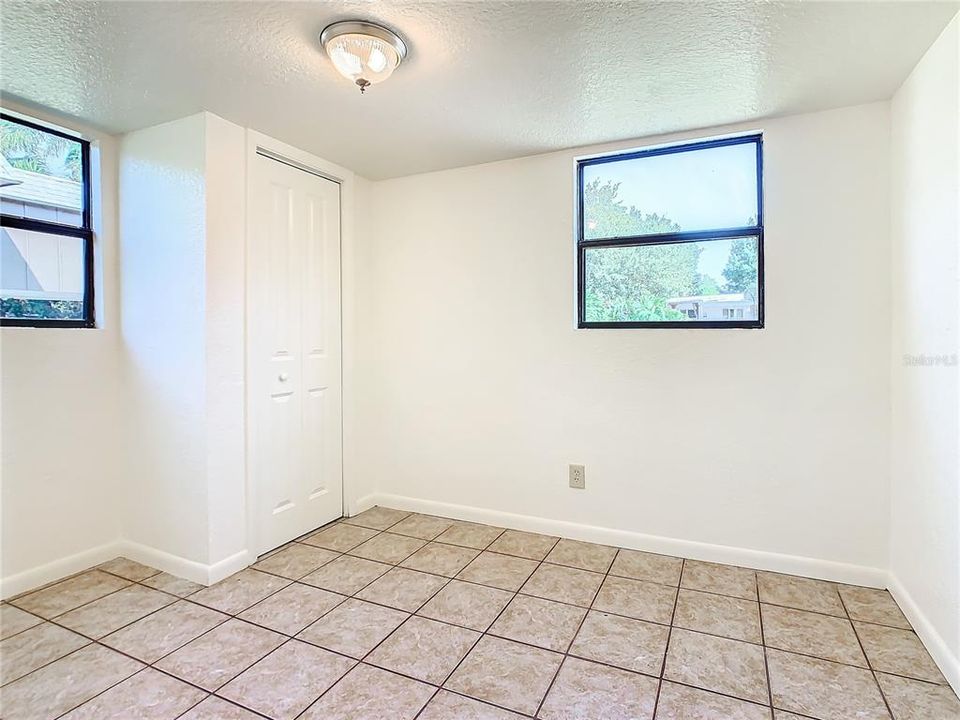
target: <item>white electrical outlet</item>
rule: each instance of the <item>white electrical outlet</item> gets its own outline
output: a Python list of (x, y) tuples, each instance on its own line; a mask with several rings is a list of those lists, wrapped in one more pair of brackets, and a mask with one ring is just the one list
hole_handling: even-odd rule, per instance
[(569, 465), (569, 487), (576, 489), (585, 489), (585, 469), (583, 465)]

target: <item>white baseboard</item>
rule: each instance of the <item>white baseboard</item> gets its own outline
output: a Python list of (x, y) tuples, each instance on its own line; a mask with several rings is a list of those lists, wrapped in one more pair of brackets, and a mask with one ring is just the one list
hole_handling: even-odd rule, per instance
[(121, 554), (130, 559), (156, 568), (185, 579), (205, 585), (210, 585), (227, 577), (251, 564), (250, 554), (246, 549), (213, 564), (206, 564), (180, 557), (152, 547), (127, 540), (119, 542)]
[(79, 572), (112, 559), (121, 554), (119, 540), (95, 547), (7, 577), (0, 578), (0, 598), (6, 599)]
[(197, 583), (208, 584), (209, 570), (208, 565), (172, 554), (147, 545), (128, 540), (122, 540), (119, 544), (122, 550), (120, 554), (130, 559)]
[(256, 557), (247, 550), (242, 550), (226, 558), (208, 566), (208, 581), (203, 584), (210, 585), (216, 583), (245, 568), (252, 564), (256, 561)]
[(684, 540), (531, 516), (389, 494), (373, 494), (360, 499), (356, 504), (365, 508), (377, 505), (482, 523), (513, 529), (550, 534), (572, 539), (700, 560), (741, 566), (756, 569), (815, 578), (837, 582), (882, 588), (886, 587), (889, 572), (882, 569), (806, 557)]
[[(805, 557), (683, 540), (551, 519), (387, 494), (371, 494), (355, 500), (352, 515), (377, 505), (534, 532), (546, 533), (573, 539), (690, 558), (872, 587), (886, 587), (891, 580), (887, 570)], [(190, 560), (132, 541), (118, 540), (0, 580), (0, 597), (6, 598), (45, 584), (121, 555), (186, 579), (206, 585), (219, 581), (251, 564), (255, 560), (246, 549), (211, 565)], [(904, 609), (913, 606), (917, 620), (907, 614), (926, 643), (930, 636), (931, 648), (941, 647), (940, 656), (953, 671), (953, 678), (958, 677), (957, 662), (901, 587)], [(927, 627), (927, 634), (920, 632), (921, 627)]]
[(378, 504), (378, 498), (385, 496), (374, 494), (369, 494), (349, 503), (347, 510), (347, 515), (348, 517), (356, 515)]
[(254, 560), (248, 551), (244, 550), (213, 564), (208, 565), (170, 554), (152, 547), (127, 540), (116, 540), (8, 577), (0, 578), (0, 598), (6, 599), (40, 587), (88, 569), (119, 556), (125, 557), (180, 577), (205, 585), (213, 584), (250, 565)]
[(888, 588), (896, 601), (945, 677), (956, 693), (960, 696), (960, 659), (952, 651), (942, 636), (933, 625), (895, 574), (889, 573)]

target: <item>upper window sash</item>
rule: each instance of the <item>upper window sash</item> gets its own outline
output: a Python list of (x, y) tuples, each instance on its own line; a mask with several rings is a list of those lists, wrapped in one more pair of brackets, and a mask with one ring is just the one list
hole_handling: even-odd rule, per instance
[[(762, 170), (762, 135), (752, 134), (582, 159), (577, 164), (578, 204), (577, 233), (580, 246), (608, 246), (671, 243), (759, 235), (763, 225)], [(617, 202), (631, 211), (634, 223), (624, 222), (621, 211), (611, 223), (603, 214), (604, 193), (609, 193), (616, 187)]]
[(80, 224), (65, 223), (52, 220), (26, 217), (0, 212), (0, 216), (5, 226), (85, 237), (92, 233), (92, 200), (90, 170), (91, 162), (90, 142), (75, 135), (6, 113), (0, 113), (0, 119), (23, 127), (66, 140), (79, 146), (81, 171), (80, 178)]

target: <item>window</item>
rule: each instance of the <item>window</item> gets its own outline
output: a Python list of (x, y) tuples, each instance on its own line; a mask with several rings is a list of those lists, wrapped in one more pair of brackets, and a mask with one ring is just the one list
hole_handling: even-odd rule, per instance
[(762, 139), (758, 134), (586, 159), (578, 161), (578, 326), (582, 328), (651, 327), (713, 327), (758, 328), (763, 326)]
[(93, 327), (93, 243), (90, 206), (90, 144), (73, 136), (2, 113), (0, 117), (0, 282), (0, 324), (19, 326)]

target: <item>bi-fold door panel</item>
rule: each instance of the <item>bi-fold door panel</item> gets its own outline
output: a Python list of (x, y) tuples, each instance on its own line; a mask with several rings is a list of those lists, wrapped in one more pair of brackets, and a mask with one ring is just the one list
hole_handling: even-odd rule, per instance
[(340, 356), (340, 234), (339, 185), (269, 158), (257, 155), (253, 188), (253, 231), (250, 244), (249, 301), (250, 439), (258, 553), (270, 549), (341, 515), (342, 493)]
[(305, 444), (304, 471), (308, 502), (323, 505), (329, 501), (322, 496), (339, 493), (341, 481), (341, 375), (339, 307), (340, 244), (326, 239), (340, 236), (339, 194), (333, 195), (326, 186), (319, 186), (305, 195), (304, 204), (308, 241), (306, 245), (302, 279), (305, 296), (312, 300), (304, 305), (302, 326), (304, 390), (303, 405), (304, 433), (311, 441)]

